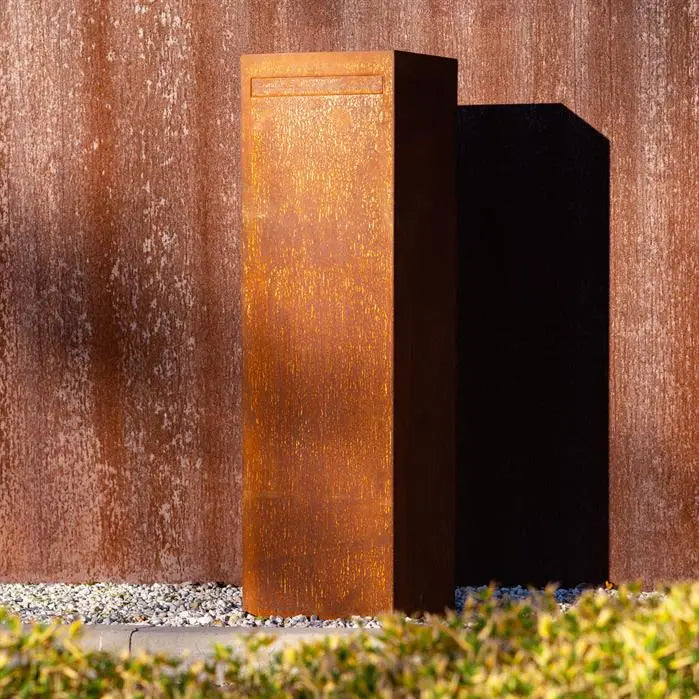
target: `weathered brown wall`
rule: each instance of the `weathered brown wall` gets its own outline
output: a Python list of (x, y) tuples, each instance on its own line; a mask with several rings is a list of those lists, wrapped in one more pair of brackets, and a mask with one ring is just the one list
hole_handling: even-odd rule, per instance
[(3, 2), (2, 43), (8, 55), (3, 81), (3, 221), (0, 286), (2, 338), (0, 520), (0, 577), (7, 579), (235, 579), (239, 574), (240, 524), (238, 264), (237, 129), (237, 54), (227, 38), (227, 17), (197, 16), (193, 8), (155, 3), (55, 2), (43, 3)]
[(10, 0), (0, 4), (0, 575), (5, 579), (240, 579), (239, 309), (239, 54), (245, 52), (400, 49), (458, 57), (460, 103), (562, 102), (610, 139), (612, 168), (611, 277), (611, 577), (699, 577), (699, 466), (697, 440), (698, 275), (699, 61), (699, 7), (689, 0), (601, 1), (420, 0), (323, 2), (255, 1), (29, 2)]

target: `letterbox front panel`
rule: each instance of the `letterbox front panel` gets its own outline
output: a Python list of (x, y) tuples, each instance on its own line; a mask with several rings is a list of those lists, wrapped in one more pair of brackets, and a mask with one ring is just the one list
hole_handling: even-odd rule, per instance
[(243, 259), (243, 328), (244, 592), (246, 609), (256, 613), (358, 614), (391, 608), (392, 573), (393, 163), (393, 53), (267, 55), (242, 57)]

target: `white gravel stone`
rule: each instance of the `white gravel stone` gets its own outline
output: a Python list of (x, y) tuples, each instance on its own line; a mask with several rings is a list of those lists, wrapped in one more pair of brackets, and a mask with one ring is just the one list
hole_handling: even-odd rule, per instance
[[(48, 622), (55, 619), (65, 622), (79, 620), (91, 624), (138, 624), (158, 626), (199, 626), (324, 627), (377, 628), (380, 622), (374, 617), (354, 616), (348, 619), (319, 619), (317, 615), (303, 616), (259, 618), (245, 612), (242, 607), (241, 587), (213, 583), (141, 584), (96, 583), (92, 584), (0, 584), (0, 605), (19, 615), (23, 622)], [(558, 589), (554, 595), (562, 609), (567, 609), (582, 593), (584, 585), (569, 589)], [(495, 599), (524, 599), (531, 593), (523, 586), (496, 588)], [(460, 611), (466, 597), (481, 594), (487, 587), (457, 587), (455, 594), (455, 608)]]

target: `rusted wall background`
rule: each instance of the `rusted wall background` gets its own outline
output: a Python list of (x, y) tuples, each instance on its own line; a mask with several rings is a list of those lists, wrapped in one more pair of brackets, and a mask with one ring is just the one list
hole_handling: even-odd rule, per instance
[(0, 575), (4, 579), (240, 579), (239, 308), (239, 53), (284, 51), (404, 49), (459, 58), (459, 103), (562, 102), (611, 140), (611, 398), (610, 411), (612, 578), (698, 576), (699, 464), (697, 450), (698, 240), (699, 6), (691, 0), (602, 1), (510, 0), (397, 0), (393, 3), (249, 0), (202, 3), (193, 0), (30, 2), (7, 0), (0, 5)]

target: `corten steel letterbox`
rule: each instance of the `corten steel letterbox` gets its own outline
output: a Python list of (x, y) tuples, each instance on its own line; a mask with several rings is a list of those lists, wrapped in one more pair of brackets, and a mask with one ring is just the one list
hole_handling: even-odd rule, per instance
[(455, 435), (455, 125), (457, 62), (451, 59), (390, 51), (375, 52), (251, 55), (241, 58), (243, 219), (242, 286), (243, 408), (243, 585), (245, 609), (258, 614), (317, 614), (322, 617), (375, 613), (388, 609), (440, 611), (454, 603)]

